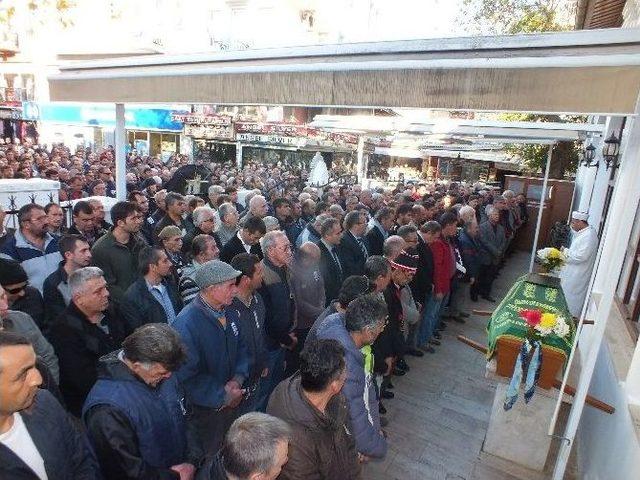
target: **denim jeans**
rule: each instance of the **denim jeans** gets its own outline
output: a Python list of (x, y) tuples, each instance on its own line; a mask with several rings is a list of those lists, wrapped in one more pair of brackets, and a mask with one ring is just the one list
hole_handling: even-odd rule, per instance
[(265, 413), (269, 397), (278, 384), (284, 379), (285, 363), (285, 351), (282, 347), (268, 352), (268, 366), (269, 372), (266, 377), (261, 378), (258, 397), (256, 404), (256, 410)]
[(439, 321), (440, 312), (443, 299), (438, 299), (432, 294), (430, 293), (426, 296), (420, 324), (420, 329), (418, 333), (417, 343), (419, 346), (424, 344), (430, 340)]

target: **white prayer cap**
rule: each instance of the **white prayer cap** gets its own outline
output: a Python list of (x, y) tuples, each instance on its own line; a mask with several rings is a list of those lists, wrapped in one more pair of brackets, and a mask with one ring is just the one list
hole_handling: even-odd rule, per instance
[(588, 221), (588, 213), (584, 212), (577, 211), (573, 211), (572, 214), (571, 218), (576, 220), (580, 220), (586, 222)]

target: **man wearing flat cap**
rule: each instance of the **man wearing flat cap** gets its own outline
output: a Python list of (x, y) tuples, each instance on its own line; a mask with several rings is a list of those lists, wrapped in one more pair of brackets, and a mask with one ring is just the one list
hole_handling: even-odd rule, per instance
[(570, 224), (572, 241), (569, 248), (562, 249), (566, 257), (566, 263), (560, 273), (561, 285), (571, 314), (576, 317), (580, 315), (588, 290), (591, 274), (595, 261), (599, 240), (595, 229), (588, 224), (588, 214), (584, 212), (573, 211)]
[(193, 405), (193, 421), (202, 447), (206, 456), (213, 456), (219, 448), (226, 432), (237, 416), (244, 392), (241, 387), (249, 372), (249, 357), (248, 352), (239, 335), (239, 326), (226, 316), (226, 309), (232, 302), (237, 292), (237, 285), (241, 272), (220, 260), (212, 260), (203, 264), (192, 277), (201, 291), (178, 315), (173, 326), (186, 346), (187, 360), (176, 373)]

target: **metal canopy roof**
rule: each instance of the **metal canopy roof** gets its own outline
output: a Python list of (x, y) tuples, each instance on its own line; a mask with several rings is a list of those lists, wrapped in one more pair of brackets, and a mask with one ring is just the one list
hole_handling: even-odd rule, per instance
[(640, 29), (612, 29), (527, 35), (457, 38), (319, 46), (189, 55), (161, 55), (79, 63), (63, 67), (60, 73), (49, 78), (51, 100), (56, 101), (80, 101), (154, 103), (276, 104), (283, 105), (428, 108), (577, 113), (632, 114), (640, 88)]
[(601, 124), (566, 123), (552, 122), (514, 122), (483, 120), (449, 119), (428, 119), (420, 120), (407, 117), (400, 117), (329, 115), (316, 115), (310, 126), (331, 130), (354, 131), (372, 133), (406, 133), (418, 136), (439, 136), (448, 138), (473, 140), (474, 138), (484, 143), (488, 142), (499, 143), (537, 143), (548, 144), (560, 141), (575, 141), (585, 139), (587, 135), (601, 135), (605, 126)]

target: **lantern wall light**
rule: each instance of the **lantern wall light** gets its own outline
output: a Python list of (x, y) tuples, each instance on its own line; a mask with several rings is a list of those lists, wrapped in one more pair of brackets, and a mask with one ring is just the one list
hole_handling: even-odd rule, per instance
[(615, 169), (619, 167), (619, 158), (620, 138), (616, 136), (614, 132), (612, 132), (610, 137), (605, 140), (602, 151), (604, 160), (606, 163), (607, 169), (611, 168)]

